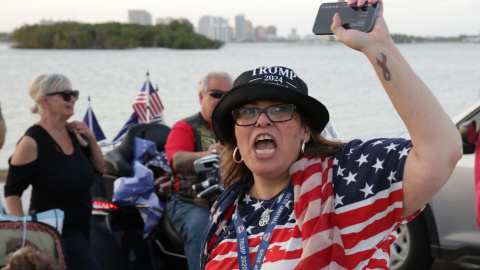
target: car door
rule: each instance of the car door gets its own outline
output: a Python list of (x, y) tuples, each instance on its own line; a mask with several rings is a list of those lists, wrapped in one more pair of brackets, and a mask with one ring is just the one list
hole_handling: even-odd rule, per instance
[[(430, 204), (433, 211), (440, 244), (442, 248), (448, 247), (457, 248), (461, 246), (474, 247), (480, 247), (480, 231), (477, 227), (475, 201), (475, 186), (474, 173), (475, 153), (465, 153), (458, 163), (450, 179), (446, 184), (432, 200)], [(475, 120), (478, 132), (480, 124), (480, 104), (478, 103), (468, 110), (457, 119), (457, 127), (462, 123), (469, 120)]]

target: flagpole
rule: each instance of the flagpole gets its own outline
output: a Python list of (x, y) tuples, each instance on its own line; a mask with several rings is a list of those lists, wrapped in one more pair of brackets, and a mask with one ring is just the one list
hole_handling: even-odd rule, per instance
[(159, 122), (161, 123), (165, 123), (165, 121), (163, 117), (163, 105), (162, 105), (160, 100), (158, 96), (159, 89), (158, 84), (156, 84), (155, 89), (154, 88), (155, 92), (155, 93), (158, 98), (158, 100), (160, 104), (158, 104), (160, 112), (159, 118), (160, 118)]
[(150, 87), (149, 76), (149, 72), (147, 69), (147, 81), (145, 87), (146, 85), (147, 103), (147, 123), (150, 123), (150, 101), (149, 103), (150, 95), (150, 90), (149, 85)]
[(88, 96), (88, 118), (89, 128), (93, 133), (93, 126), (92, 111), (91, 107), (90, 96)]

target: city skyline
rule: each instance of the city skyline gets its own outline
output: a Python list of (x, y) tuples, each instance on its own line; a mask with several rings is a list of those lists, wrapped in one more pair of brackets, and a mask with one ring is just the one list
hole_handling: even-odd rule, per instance
[[(112, 0), (94, 1), (90, 0), (76, 1), (69, 1), (68, 5), (56, 0), (35, 1), (31, 0), (18, 0), (5, 3), (0, 12), (0, 32), (11, 32), (25, 24), (38, 24), (41, 20), (66, 21), (77, 21), (83, 23), (101, 23), (111, 21), (126, 23), (128, 19), (128, 10), (144, 10), (149, 12), (153, 19), (167, 17), (176, 18), (187, 18), (197, 29), (201, 16), (215, 16), (227, 19), (230, 25), (234, 27), (235, 15), (242, 14), (255, 26), (261, 25), (265, 27), (273, 25), (277, 28), (278, 36), (287, 37), (294, 27), (301, 37), (310, 34), (316, 14), (321, 3), (333, 1), (323, 1), (299, 0), (294, 3), (288, 2), (284, 3), (272, 0), (255, 1), (247, 0), (229, 3), (219, 0), (212, 0), (205, 2), (194, 0), (178, 0), (173, 3), (161, 2), (150, 0), (138, 0), (134, 2), (123, 0)], [(461, 2), (453, 0), (404, 0), (386, 2), (385, 17), (391, 33), (424, 36), (441, 36), (480, 35), (480, 20), (476, 11), (477, 0), (465, 0)]]

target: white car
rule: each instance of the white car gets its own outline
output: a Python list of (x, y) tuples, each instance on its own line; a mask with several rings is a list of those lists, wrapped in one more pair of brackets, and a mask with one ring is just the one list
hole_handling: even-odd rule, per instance
[[(399, 227), (397, 240), (391, 247), (391, 261), (390, 266), (392, 270), (430, 269), (434, 259), (444, 259), (464, 267), (480, 269), (480, 231), (477, 227), (475, 204), (475, 182), (474, 178), (475, 138), (470, 138), (471, 142), (467, 142), (468, 138), (467, 134), (468, 126), (477, 134), (480, 123), (480, 101), (472, 106), (452, 119), (462, 135), (464, 143), (464, 153), (457, 165), (449, 181), (429, 203), (421, 214), (412, 221)], [(397, 137), (409, 137), (406, 133), (397, 133)], [(477, 125), (472, 124), (473, 120)]]

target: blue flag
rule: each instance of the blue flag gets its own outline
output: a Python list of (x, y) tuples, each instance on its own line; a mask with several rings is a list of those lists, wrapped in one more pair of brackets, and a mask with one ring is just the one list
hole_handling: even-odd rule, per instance
[(94, 134), (97, 141), (100, 141), (106, 139), (106, 138), (99, 124), (91, 107), (90, 103), (89, 103), (87, 111), (83, 120)]
[(113, 140), (114, 142), (121, 138), (130, 127), (136, 124), (138, 124), (138, 118), (135, 113), (132, 113), (132, 115), (130, 117), (119, 132), (115, 137)]
[(153, 157), (157, 155), (158, 155), (158, 151), (156, 150), (156, 146), (155, 142), (148, 140), (135, 137), (134, 140), (133, 150), (134, 158), (131, 165), (133, 166), (136, 160), (137, 161), (141, 163), (145, 160), (149, 160)]
[(154, 158), (161, 154), (156, 149), (155, 143), (151, 141), (135, 137), (133, 146), (134, 158), (132, 162), (133, 176), (129, 177), (122, 177), (115, 180), (114, 187), (113, 202), (123, 205), (146, 205), (150, 206), (146, 208), (145, 207), (139, 208), (140, 213), (145, 223), (144, 230), (144, 239), (157, 224), (163, 213), (163, 206), (155, 192), (156, 190), (154, 184), (153, 172), (142, 163)]

